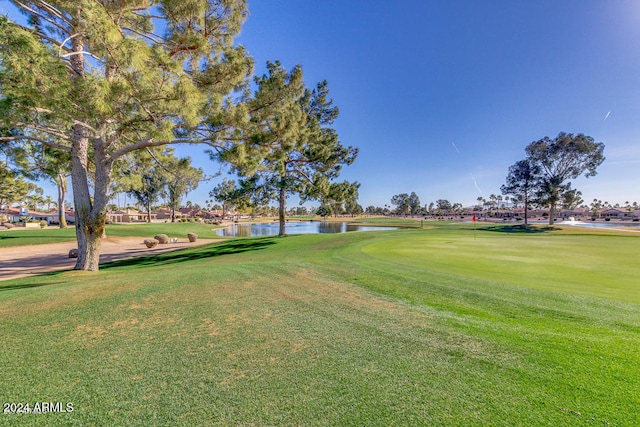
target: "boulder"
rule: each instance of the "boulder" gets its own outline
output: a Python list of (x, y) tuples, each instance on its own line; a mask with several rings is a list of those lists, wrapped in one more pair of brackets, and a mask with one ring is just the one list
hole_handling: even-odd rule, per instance
[(147, 247), (148, 248), (153, 248), (157, 246), (159, 242), (159, 241), (154, 238), (152, 239), (146, 239), (145, 238), (144, 243)]
[(197, 234), (193, 233), (188, 233), (187, 235), (189, 242), (195, 242), (197, 239)]
[(71, 258), (78, 258), (78, 249), (71, 249), (68, 254), (68, 257)]
[(169, 243), (169, 237), (165, 234), (158, 234), (154, 236), (154, 239), (158, 241), (161, 244), (165, 244)]

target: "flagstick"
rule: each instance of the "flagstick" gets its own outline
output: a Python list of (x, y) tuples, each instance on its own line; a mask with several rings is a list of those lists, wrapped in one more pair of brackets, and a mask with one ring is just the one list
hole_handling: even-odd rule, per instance
[(474, 229), (474, 240), (476, 240), (476, 217), (474, 214), (472, 221), (473, 221)]

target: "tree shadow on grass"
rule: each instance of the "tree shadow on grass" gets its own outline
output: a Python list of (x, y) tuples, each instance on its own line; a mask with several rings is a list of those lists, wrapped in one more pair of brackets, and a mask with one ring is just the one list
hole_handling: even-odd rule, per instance
[(259, 240), (243, 240), (235, 241), (219, 244), (213, 244), (191, 249), (187, 249), (178, 251), (149, 256), (130, 258), (111, 262), (100, 265), (101, 270), (134, 265), (139, 267), (144, 266), (157, 266), (185, 262), (214, 257), (239, 253), (263, 249), (276, 243), (271, 239), (261, 239)]
[(2, 247), (21, 246), (43, 244), (52, 243), (60, 243), (73, 241), (76, 237), (64, 236), (50, 236), (28, 235), (20, 236), (4, 235), (4, 236), (0, 234), (0, 246)]
[[(52, 285), (60, 284), (65, 282), (60, 281), (58, 282), (34, 283), (15, 284), (9, 285), (0, 285), (0, 292), (5, 291), (16, 290), (21, 289), (34, 288)], [(53, 273), (49, 273), (37, 276), (40, 277), (47, 275), (54, 275), (62, 272), (55, 272)]]
[(563, 230), (560, 227), (531, 225), (517, 224), (519, 225), (499, 225), (483, 227), (479, 227), (478, 230), (506, 233), (512, 233), (533, 234), (549, 232)]

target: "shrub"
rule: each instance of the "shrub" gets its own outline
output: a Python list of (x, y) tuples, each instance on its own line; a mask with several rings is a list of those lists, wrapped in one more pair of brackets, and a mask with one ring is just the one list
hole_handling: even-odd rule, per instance
[(5, 223), (3, 224), (7, 229), (11, 229), (15, 226), (13, 224), (9, 223)]
[(197, 234), (193, 233), (188, 233), (187, 235), (189, 242), (195, 242), (197, 239)]
[(145, 238), (144, 243), (147, 247), (148, 248), (153, 248), (157, 246), (159, 242), (155, 239), (146, 239)]
[(41, 228), (45, 228), (48, 224), (47, 221), (43, 220), (42, 219), (39, 223), (39, 225)]
[(154, 236), (154, 239), (158, 241), (161, 244), (165, 244), (169, 243), (169, 237), (165, 234), (158, 234)]

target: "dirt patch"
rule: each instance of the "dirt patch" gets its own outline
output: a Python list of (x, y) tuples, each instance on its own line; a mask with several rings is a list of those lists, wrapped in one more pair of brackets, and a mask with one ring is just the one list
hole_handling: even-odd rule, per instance
[[(74, 266), (76, 260), (68, 257), (69, 251), (77, 247), (76, 241), (70, 242), (0, 248), (0, 281), (64, 270), (71, 270)], [(178, 242), (159, 245), (154, 248), (147, 248), (143, 242), (143, 237), (108, 237), (102, 241), (100, 264), (129, 258), (153, 255), (220, 241), (220, 239), (199, 239), (195, 242), (190, 242), (186, 239), (179, 239)]]

